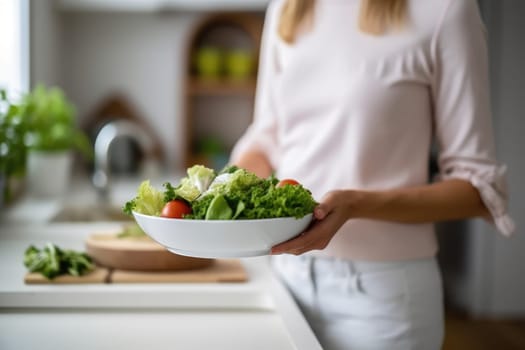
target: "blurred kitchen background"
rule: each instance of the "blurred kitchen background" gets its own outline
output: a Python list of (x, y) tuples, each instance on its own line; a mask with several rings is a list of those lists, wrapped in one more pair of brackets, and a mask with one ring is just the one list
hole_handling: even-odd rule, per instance
[[(76, 108), (78, 125), (87, 132), (92, 141), (105, 123), (118, 119), (130, 120), (147, 132), (155, 144), (152, 152), (146, 155), (133, 137), (121, 137), (112, 148), (112, 171), (116, 173), (137, 173), (142, 160), (147, 158), (150, 171), (175, 173), (194, 163), (204, 163), (217, 169), (226, 163), (231, 146), (251, 122), (256, 79), (258, 52), (266, 0), (1, 0), (0, 5), (0, 83), (14, 95), (28, 90), (40, 83), (61, 88)], [(444, 223), (438, 226), (441, 245), (440, 260), (443, 270), (448, 304), (473, 319), (525, 319), (525, 238), (523, 231), (525, 208), (525, 115), (525, 0), (480, 0), (479, 4), (487, 27), (491, 62), (492, 104), (498, 157), (509, 169), (510, 209), (518, 228), (514, 237), (507, 239), (496, 233), (493, 227), (480, 220)], [(76, 160), (81, 171), (90, 171), (92, 165)]]

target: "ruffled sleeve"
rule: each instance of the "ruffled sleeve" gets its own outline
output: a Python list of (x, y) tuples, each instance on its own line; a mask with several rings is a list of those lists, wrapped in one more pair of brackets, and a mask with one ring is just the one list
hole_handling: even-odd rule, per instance
[(507, 203), (508, 195), (506, 183), (506, 166), (502, 165), (489, 165), (473, 164), (469, 165), (463, 161), (457, 161), (450, 164), (441, 164), (440, 168), (445, 169), (443, 174), (439, 177), (443, 179), (459, 178), (470, 182), (479, 192), (482, 200), (489, 211), (491, 216), (489, 220), (495, 225), (499, 232), (506, 236), (510, 236), (515, 231), (515, 225), (508, 212)]
[(281, 5), (279, 1), (272, 1), (268, 7), (265, 18), (261, 44), (259, 65), (254, 112), (254, 118), (253, 122), (242, 136), (237, 142), (232, 151), (230, 159), (234, 164), (243, 152), (256, 150), (263, 152), (267, 157), (274, 170), (277, 165), (279, 153), (278, 148), (277, 125), (277, 113), (274, 100), (274, 91), (273, 87), (276, 75), (278, 74), (277, 53), (277, 23), (279, 12)]
[(432, 48), (434, 59), (434, 80), (432, 86), (432, 95), (435, 107), (435, 130), (439, 151), (440, 179), (460, 178), (470, 182), (478, 191), (491, 216), (490, 220), (502, 234), (509, 236), (516, 228), (508, 213), (508, 197), (506, 185), (506, 167), (498, 163), (496, 159), (490, 108), (490, 102), (488, 71), (488, 56), (485, 31), (475, 0), (451, 0), (433, 39)]

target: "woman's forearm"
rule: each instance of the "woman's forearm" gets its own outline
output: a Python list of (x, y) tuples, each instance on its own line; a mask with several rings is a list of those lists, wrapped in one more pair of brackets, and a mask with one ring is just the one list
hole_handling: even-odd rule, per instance
[(272, 174), (273, 170), (269, 161), (267, 157), (263, 152), (254, 150), (243, 153), (239, 158), (234, 161), (235, 165), (245, 169), (252, 172), (258, 176), (262, 178), (266, 178)]
[(384, 191), (348, 191), (344, 197), (348, 201), (346, 205), (348, 218), (362, 218), (413, 223), (434, 222), (484, 216), (488, 216), (488, 211), (484, 205), (477, 190), (468, 182), (457, 178), (428, 185)]
[(278, 244), (272, 248), (272, 254), (279, 254), (283, 253), (298, 254), (313, 250), (324, 249), (336, 233), (346, 221), (356, 218), (361, 218), (408, 223), (424, 223), (467, 218), (488, 215), (488, 211), (482, 202), (478, 192), (469, 182), (455, 179), (429, 185), (391, 190), (381, 191), (337, 190), (327, 193), (314, 210), (314, 215), (317, 220), (303, 233), (288, 241)]

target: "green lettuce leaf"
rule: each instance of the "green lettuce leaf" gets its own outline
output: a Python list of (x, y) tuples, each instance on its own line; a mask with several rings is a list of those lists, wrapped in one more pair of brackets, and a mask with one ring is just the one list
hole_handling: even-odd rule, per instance
[(132, 200), (126, 203), (123, 210), (129, 214), (133, 211), (146, 215), (159, 216), (165, 203), (164, 200), (164, 193), (156, 189), (151, 185), (149, 180), (144, 180), (140, 185), (137, 192), (137, 196)]
[(224, 196), (219, 194), (213, 198), (208, 207), (206, 213), (205, 220), (228, 220), (232, 218), (233, 212), (229, 205)]
[(211, 217), (208, 213), (209, 208), (217, 205), (216, 198), (220, 197), (221, 208), (224, 208), (226, 203), (231, 212), (236, 209), (230, 219), (256, 219), (286, 217), (293, 217), (300, 218), (308, 214), (312, 213), (317, 203), (313, 198), (310, 191), (301, 185), (276, 187), (278, 180), (272, 176), (266, 179), (259, 178), (254, 174), (243, 169), (238, 169), (234, 173), (219, 175), (206, 193), (192, 204), (193, 213), (186, 217), (192, 219), (207, 219)]
[[(187, 169), (187, 176), (182, 179), (177, 187), (173, 191), (173, 195), (180, 197), (190, 203), (197, 199), (199, 196), (207, 190), (212, 182), (215, 178), (216, 174), (214, 170), (200, 165), (195, 165)], [(171, 196), (171, 193), (166, 195)]]
[(212, 182), (216, 175), (214, 170), (200, 165), (195, 165), (187, 170), (188, 177), (191, 182), (201, 193), (207, 190), (209, 186)]

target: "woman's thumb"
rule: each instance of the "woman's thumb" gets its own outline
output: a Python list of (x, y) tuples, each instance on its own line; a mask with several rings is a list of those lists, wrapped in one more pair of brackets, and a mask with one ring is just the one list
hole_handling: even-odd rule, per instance
[(314, 215), (316, 219), (321, 220), (325, 218), (335, 207), (336, 203), (335, 195), (334, 194), (330, 192), (324, 196), (321, 202), (314, 210)]

